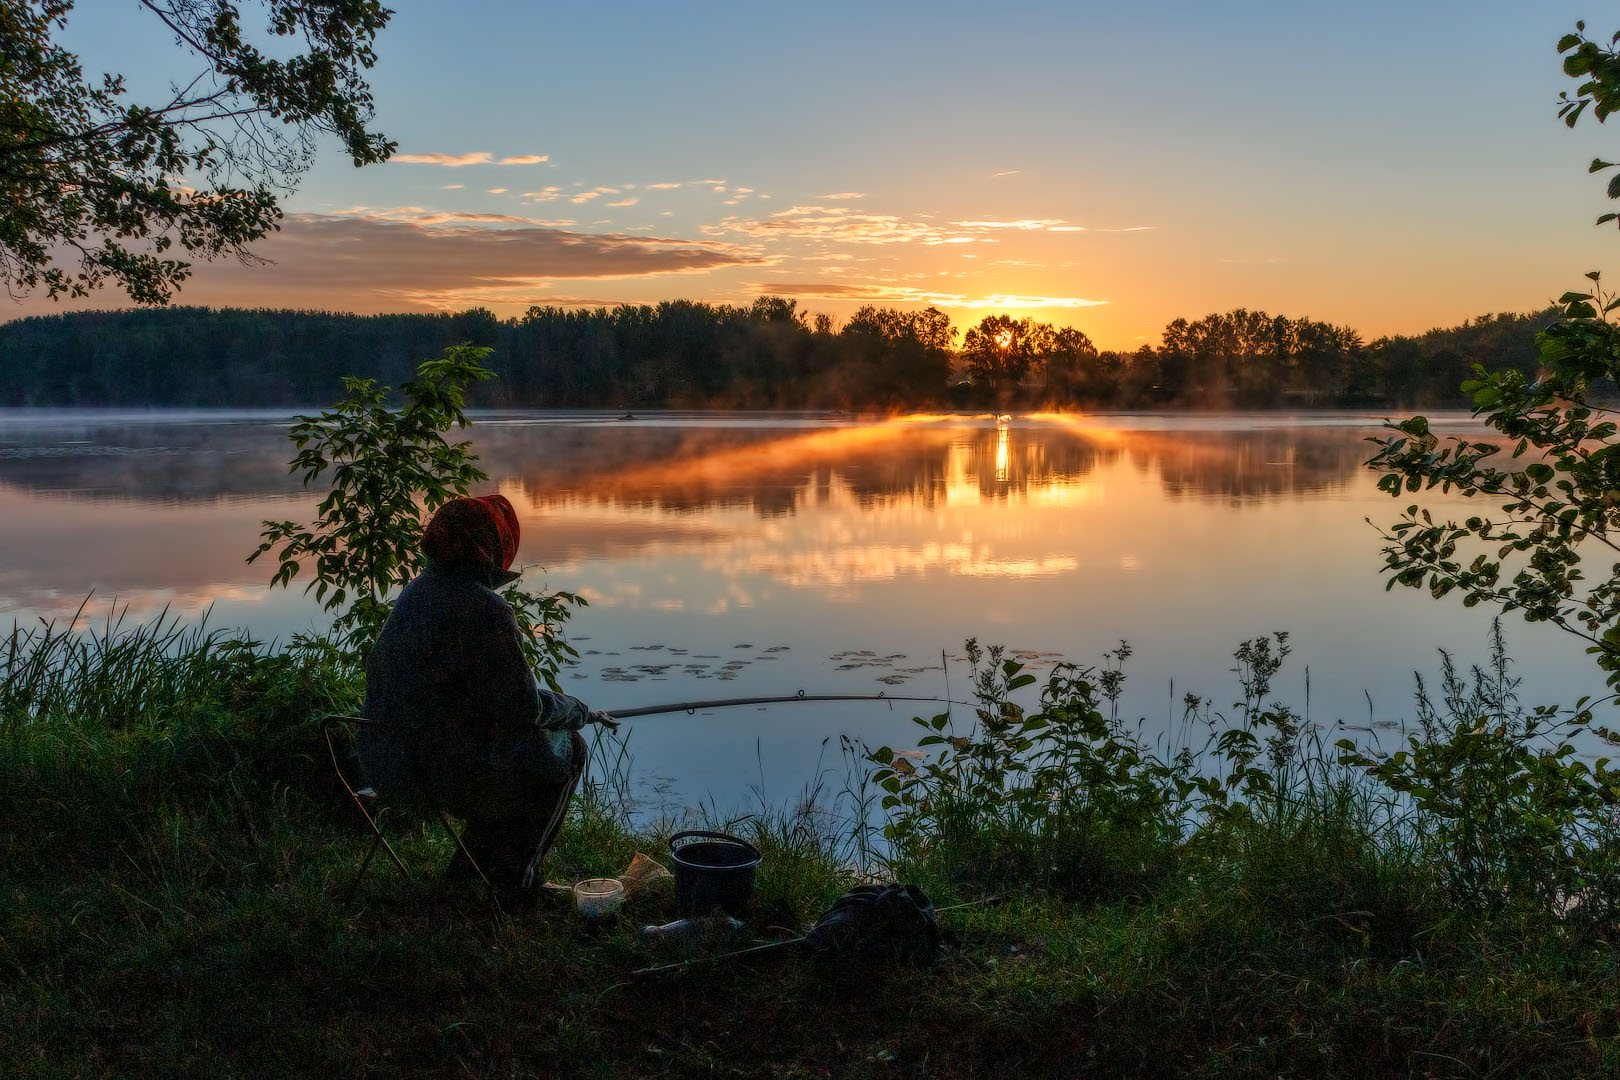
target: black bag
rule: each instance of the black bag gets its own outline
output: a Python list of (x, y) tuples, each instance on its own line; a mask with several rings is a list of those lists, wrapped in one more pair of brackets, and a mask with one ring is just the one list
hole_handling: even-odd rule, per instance
[(937, 957), (941, 941), (931, 901), (923, 891), (912, 885), (864, 885), (844, 893), (804, 936), (807, 944), (818, 953), (841, 957), (897, 960), (921, 966), (931, 964)]

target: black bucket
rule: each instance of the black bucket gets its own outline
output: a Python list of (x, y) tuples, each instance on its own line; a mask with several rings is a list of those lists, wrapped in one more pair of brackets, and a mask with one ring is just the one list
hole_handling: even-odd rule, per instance
[(743, 840), (725, 833), (706, 831), (685, 831), (672, 836), (669, 845), (679, 912), (688, 917), (706, 916), (718, 909), (730, 915), (740, 917), (745, 913), (753, 892), (755, 869), (763, 859), (757, 848)]

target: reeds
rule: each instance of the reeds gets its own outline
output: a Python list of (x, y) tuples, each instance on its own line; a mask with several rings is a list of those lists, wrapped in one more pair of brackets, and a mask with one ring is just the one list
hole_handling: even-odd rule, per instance
[(171, 721), (177, 709), (215, 695), (218, 680), (235, 660), (262, 649), (259, 643), (207, 627), (205, 618), (189, 626), (166, 608), (152, 621), (128, 621), (128, 609), (111, 603), (104, 619), (80, 629), (88, 598), (65, 624), (45, 620), (30, 628), (16, 624), (0, 644), (0, 736), (14, 739), (25, 726), (40, 724), (72, 724), (83, 730), (121, 730), (139, 727), (160, 728)]

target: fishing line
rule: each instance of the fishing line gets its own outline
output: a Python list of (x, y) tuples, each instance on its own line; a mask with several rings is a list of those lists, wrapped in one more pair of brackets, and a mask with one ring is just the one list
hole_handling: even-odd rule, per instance
[(802, 690), (793, 695), (732, 698), (685, 702), (601, 711), (617, 720), (674, 712), (692, 712), (703, 709), (761, 704), (840, 701), (931, 702), (966, 706), (973, 703), (943, 697), (901, 696), (882, 694), (808, 694)]

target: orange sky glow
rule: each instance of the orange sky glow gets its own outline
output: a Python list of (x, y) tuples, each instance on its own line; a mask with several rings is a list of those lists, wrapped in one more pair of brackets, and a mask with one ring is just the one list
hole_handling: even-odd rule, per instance
[[(382, 312), (487, 309), (511, 318), (533, 305), (594, 307), (682, 298), (742, 305), (769, 293), (841, 320), (863, 304), (944, 310), (960, 330), (997, 313), (1079, 327), (1104, 349), (1156, 344), (1165, 322), (1241, 307), (1352, 326), (1366, 338), (1455, 324), (1478, 314), (1535, 310), (1607, 262), (1616, 238), (1590, 225), (1607, 201), (1584, 165), (1614, 141), (1598, 124), (1568, 132), (1554, 116), (1563, 78), (1553, 45), (1574, 17), (1553, 3), (1365, 4), (1350, 12), (1244, 4), (1218, 12), (1187, 2), (1136, 14), (1093, 5), (1015, 4), (1003, 26), (948, 9), (920, 28), (902, 12), (833, 7), (820, 14), (637, 7), (636, 19), (489, 0), (468, 12), (400, 10), (381, 39), (374, 79), (379, 127), (401, 144), (393, 162), (356, 171), (328, 146), (291, 197), (282, 229), (253, 248), (266, 265), (200, 264), (178, 303)], [(171, 51), (134, 8), (75, 14), (68, 33), (90, 68), (127, 70), (135, 87), (162, 85)], [(9, 317), (128, 304), (112, 290), (59, 303), (37, 294), (10, 302)], [(865, 34), (847, 33), (859, 12)]]

